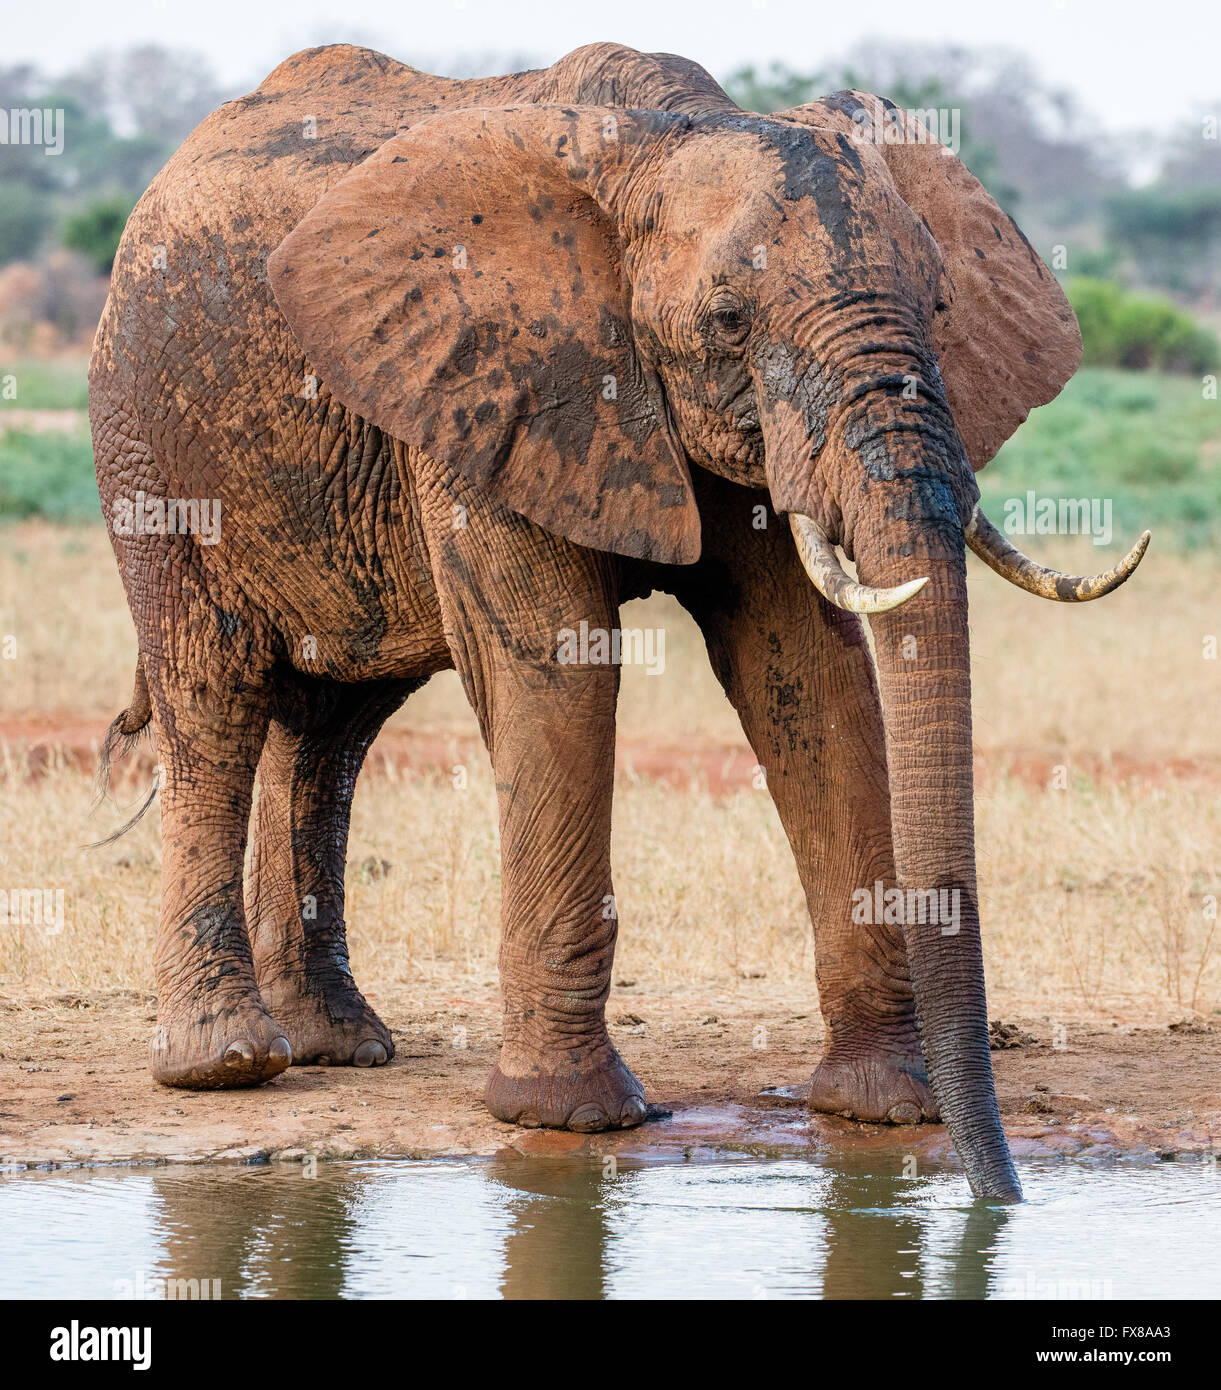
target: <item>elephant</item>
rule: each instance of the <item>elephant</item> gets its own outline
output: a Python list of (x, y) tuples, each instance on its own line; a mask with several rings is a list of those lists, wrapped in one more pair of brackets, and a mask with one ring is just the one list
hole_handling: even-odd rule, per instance
[[(618, 666), (557, 660), (557, 633), (615, 629), (621, 604), (661, 589), (689, 610), (759, 762), (793, 852), (811, 914), (826, 1049), (811, 1078), (810, 1107), (871, 1122), (945, 1121), (977, 1195), (1015, 1201), (1021, 1191), (999, 1118), (990, 1060), (974, 852), (966, 549), (1021, 588), (1060, 601), (1090, 600), (1122, 583), (1142, 557), (1148, 533), (1114, 570), (1090, 578), (1061, 575), (1024, 556), (982, 515), (974, 475), (1035, 406), (1051, 400), (1079, 365), (1080, 331), (1055, 278), (981, 184), (911, 116), (865, 92), (847, 91), (771, 116), (744, 112), (692, 61), (595, 43), (542, 70), (463, 82), (428, 75), (359, 46), (307, 49), (201, 123), (152, 183), (126, 224), (90, 366), (91, 422), (100, 495), (138, 637), (135, 695), (108, 732), (104, 755), (153, 723), (164, 847), (151, 1070), (158, 1082), (191, 1088), (255, 1086), (296, 1063), (383, 1065), (394, 1046), (348, 967), (343, 880), (351, 795), (364, 755), (385, 719), (438, 670), (457, 669), (496, 773), (501, 842), (503, 1043), (484, 1101), (500, 1121), (592, 1133), (645, 1120), (644, 1090), (611, 1043), (604, 1018), (617, 930), (609, 855)], [(911, 896), (954, 894), (955, 922), (858, 920), (855, 894), (875, 883)]]

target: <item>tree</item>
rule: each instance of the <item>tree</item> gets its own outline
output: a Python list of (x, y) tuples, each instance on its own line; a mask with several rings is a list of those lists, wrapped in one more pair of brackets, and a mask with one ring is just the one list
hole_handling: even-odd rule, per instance
[(1161, 170), (1156, 182), (1159, 187), (1171, 191), (1221, 187), (1221, 132), (1217, 128), (1217, 122), (1221, 120), (1221, 97), (1202, 111), (1199, 119), (1178, 128), (1166, 142)]
[(30, 259), (37, 251), (53, 219), (52, 207), (48, 197), (36, 189), (19, 182), (5, 181), (0, 184), (0, 265), (16, 260)]
[(779, 62), (773, 62), (762, 72), (752, 65), (740, 68), (729, 74), (723, 84), (726, 91), (744, 110), (768, 114), (804, 104), (837, 89), (828, 71), (798, 72)]
[[(6, 184), (20, 183), (32, 188), (50, 191), (56, 187), (59, 159), (45, 155), (42, 149), (32, 146), (6, 142), (0, 144), (0, 181)], [(0, 109), (3, 113), (43, 106), (44, 102), (35, 99), (35, 95), (41, 93), (42, 84), (35, 70), (27, 64), (0, 69)]]
[(1221, 281), (1221, 186), (1188, 188), (1180, 192), (1159, 187), (1130, 190), (1108, 200), (1105, 209), (1107, 233), (1116, 246), (1129, 255), (1141, 280), (1185, 294), (1198, 295)]
[[(748, 65), (730, 74), (723, 83), (727, 92), (742, 108), (766, 114), (805, 104), (835, 91), (853, 88), (872, 92), (889, 99), (905, 110), (963, 107), (962, 98), (952, 95), (940, 77), (927, 73), (914, 78), (900, 67), (884, 62), (866, 68), (850, 63), (812, 72), (799, 72), (775, 61), (762, 71)], [(972, 121), (964, 114), (961, 124), (961, 141), (958, 156), (1004, 207), (1011, 212), (1018, 199), (1018, 190), (1001, 176), (992, 147), (972, 136)], [(869, 57), (876, 60), (876, 52), (870, 49)]]
[(116, 195), (95, 201), (82, 211), (68, 218), (63, 227), (63, 242), (68, 249), (77, 251), (87, 257), (98, 273), (108, 275), (111, 271), (123, 229), (134, 205), (125, 195)]
[(127, 137), (143, 137), (166, 152), (174, 148), (232, 92), (226, 92), (215, 79), (208, 62), (198, 54), (149, 44), (116, 53), (97, 54), (65, 83), (75, 92), (86, 93), (93, 113), (105, 118), (111, 128)]

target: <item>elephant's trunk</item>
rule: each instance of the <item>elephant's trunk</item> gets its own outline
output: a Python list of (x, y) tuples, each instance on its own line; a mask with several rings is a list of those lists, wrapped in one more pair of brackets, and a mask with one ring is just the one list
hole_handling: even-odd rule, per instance
[(937, 531), (932, 544), (909, 556), (898, 554), (884, 533), (857, 538), (858, 569), (874, 584), (894, 585), (920, 574), (929, 576), (927, 588), (903, 608), (871, 616), (886, 731), (897, 885), (905, 893), (904, 932), (924, 1056), (935, 1096), (975, 1193), (981, 1197), (1017, 1201), (1022, 1194), (999, 1117), (991, 1065), (975, 870), (971, 702), (965, 559), (962, 535)]
[[(910, 313), (899, 303), (885, 313), (874, 299), (860, 336), (823, 323), (821, 343), (805, 343), (798, 353), (774, 348), (758, 365), (766, 464), (773, 501), (790, 516), (799, 551), (813, 581), (830, 601), (868, 615), (874, 636), (886, 735), (897, 885), (904, 895), (904, 930), (922, 1046), (934, 1094), (977, 1196), (1016, 1201), (1022, 1194), (999, 1118), (991, 1067), (975, 873), (971, 699), (964, 531), (978, 494), (931, 355), (919, 348)], [(860, 584), (849, 582), (832, 554), (837, 541), (856, 559)]]
[(886, 735), (896, 882), (904, 897), (903, 927), (923, 1051), (935, 1097), (977, 1196), (1019, 1201), (1021, 1190), (999, 1117), (991, 1065), (975, 866), (972, 725), (965, 530), (978, 496), (957, 430), (928, 366), (919, 360), (908, 367), (927, 384), (917, 401), (906, 403), (888, 380), (861, 391), (856, 408), (830, 436), (828, 463), (836, 475), (846, 545), (850, 545), (863, 584), (884, 589), (927, 577), (928, 584), (901, 607), (870, 613)]

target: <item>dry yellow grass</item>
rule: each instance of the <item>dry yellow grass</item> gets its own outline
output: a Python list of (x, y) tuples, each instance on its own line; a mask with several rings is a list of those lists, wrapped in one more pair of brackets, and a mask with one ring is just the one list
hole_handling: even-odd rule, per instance
[[(1221, 944), (1205, 911), (1205, 894), (1218, 892), (1221, 805), (1199, 787), (1176, 783), (1138, 797), (1125, 787), (1038, 791), (1004, 780), (979, 799), (979, 856), (992, 1009), (1042, 1013), (1063, 1009), (1122, 1018), (1221, 1008)], [(761, 978), (790, 997), (814, 1000), (812, 937), (790, 852), (766, 792), (742, 792), (724, 798), (623, 778), (617, 798), (613, 860), (623, 925), (616, 974), (649, 988), (732, 994)], [(348, 916), (356, 977), (372, 986), (426, 990), (431, 982), (488, 984), (495, 978), (499, 881), (491, 772), (480, 766), (460, 792), (442, 777), (366, 777), (358, 791), (348, 869)], [(160, 847), (154, 816), (112, 847), (86, 852), (78, 848), (93, 832), (87, 778), (64, 768), (33, 784), (13, 766), (0, 775), (0, 835), (7, 848), (2, 885), (65, 890), (64, 928), (57, 935), (33, 926), (0, 926), (0, 994), (16, 996), (122, 987), (151, 990), (152, 931), (156, 920)]]
[[(1146, 759), (1217, 757), (1221, 716), (1221, 660), (1205, 660), (1205, 637), (1221, 638), (1220, 568), (1212, 556), (1174, 554), (1155, 541), (1136, 578), (1115, 595), (1088, 605), (1057, 605), (1017, 592), (972, 559), (971, 599), (977, 747), (1068, 754), (1117, 755)], [(64, 528), (34, 521), (0, 531), (0, 633), (18, 636), (18, 658), (0, 665), (0, 712), (62, 709), (112, 717), (129, 700), (136, 649), (132, 625), (106, 538), (100, 528)], [(666, 630), (666, 670), (658, 677), (631, 666), (624, 670), (619, 727), (624, 736), (664, 739), (695, 735), (733, 742), (741, 736), (737, 720), (709, 669), (699, 633), (679, 605), (663, 594), (625, 607), (623, 626), (663, 626)], [(413, 728), (473, 733), (477, 730), (454, 673), (447, 671), (414, 696), (394, 722)], [(1078, 570), (1103, 568), (1114, 560), (1084, 539), (1049, 543), (1039, 538), (1037, 554), (1047, 562)]]
[[(1092, 782), (1073, 774), (1073, 759), (1108, 753), (1150, 760), (1216, 758), (1221, 662), (1204, 660), (1203, 637), (1216, 631), (1215, 563), (1153, 552), (1133, 584), (1108, 600), (1070, 611), (1017, 593), (980, 569), (973, 579), (978, 745), (1052, 754), (1071, 770), (1066, 790), (1037, 789), (1007, 778), (989, 783), (978, 800), (979, 858), (992, 1010), (1076, 1011), (1121, 1018), (1221, 1009), (1221, 944), (1206, 913), (1207, 895), (1221, 892), (1221, 807), (1206, 783), (1169, 779), (1157, 787)], [(767, 794), (745, 790), (721, 799), (622, 777), (615, 813), (615, 871), (623, 922), (617, 974), (652, 986), (718, 994), (759, 988), (815, 1000), (810, 932), (791, 856)], [(364, 779), (358, 793), (348, 867), (354, 971), (365, 983), (423, 989), (433, 980), (494, 979), (499, 885), (492, 781), (483, 761), (460, 792), (445, 779), (391, 774)], [(0, 925), (0, 993), (11, 996), (120, 987), (150, 989), (160, 840), (153, 816), (116, 845), (86, 854), (77, 847), (117, 823), (114, 807), (90, 822), (88, 778), (63, 767), (34, 783), (12, 762), (0, 769), (0, 886), (65, 889), (64, 931)], [(79, 710), (107, 718), (127, 702), (135, 639), (103, 536), (33, 524), (6, 531), (0, 551), (0, 633), (18, 633), (18, 658), (0, 667), (3, 711)], [(669, 599), (655, 598), (624, 621), (667, 626), (666, 674), (625, 670), (620, 728), (633, 737), (737, 739), (738, 723), (711, 676), (694, 626)], [(415, 697), (397, 719), (410, 727), (467, 732), (474, 727), (450, 672)], [(1052, 558), (1089, 565), (1089, 545)], [(383, 859), (393, 867), (384, 877), (364, 867)]]

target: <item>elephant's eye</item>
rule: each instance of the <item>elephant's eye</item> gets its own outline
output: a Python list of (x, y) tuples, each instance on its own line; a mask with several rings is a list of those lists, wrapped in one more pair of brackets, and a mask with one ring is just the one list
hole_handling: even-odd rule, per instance
[(740, 343), (746, 336), (749, 329), (749, 320), (745, 311), (741, 306), (733, 303), (720, 303), (711, 310), (710, 319), (719, 336), (730, 343)]

